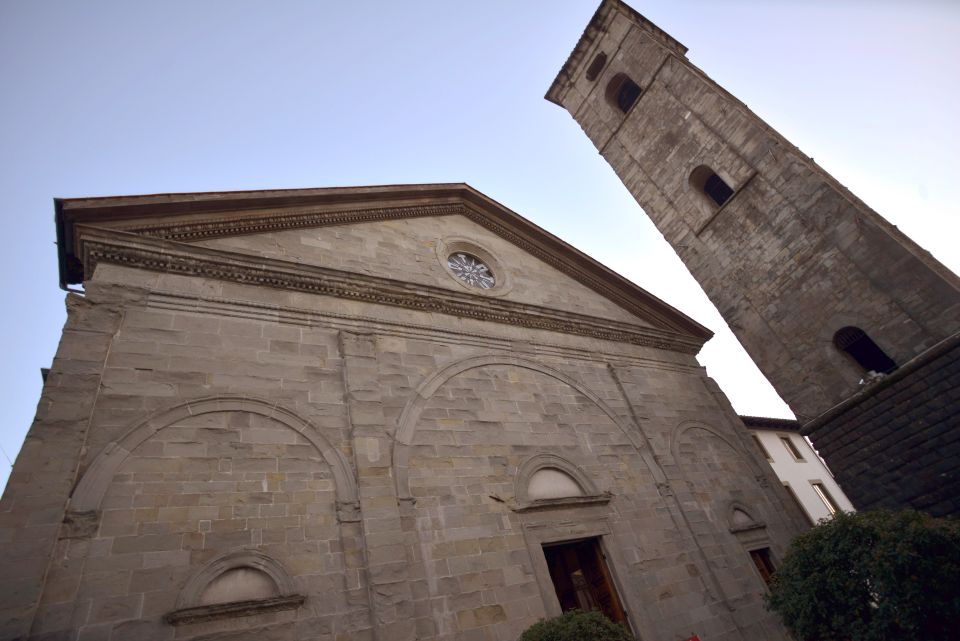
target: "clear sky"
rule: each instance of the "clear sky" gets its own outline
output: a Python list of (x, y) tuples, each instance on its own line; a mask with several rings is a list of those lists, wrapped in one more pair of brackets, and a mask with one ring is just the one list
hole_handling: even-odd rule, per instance
[[(470, 184), (601, 261), (717, 332), (699, 357), (742, 414), (791, 415), (751, 364), (697, 285), (570, 116), (542, 98), (600, 0), (321, 1), (147, 0), (0, 0), (0, 184), (2, 195), (5, 356), (0, 362), (4, 407), (0, 427), (0, 446), (14, 458), (35, 413), (41, 385), (40, 368), (50, 366), (65, 316), (58, 280), (52, 198), (98, 195), (460, 181)], [(960, 8), (958, 2), (635, 0), (632, 6), (690, 48), (689, 58), (954, 271), (958, 270), (960, 135)]]

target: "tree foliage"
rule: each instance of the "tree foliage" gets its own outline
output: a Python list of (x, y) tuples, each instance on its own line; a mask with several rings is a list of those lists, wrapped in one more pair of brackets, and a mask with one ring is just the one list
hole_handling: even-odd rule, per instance
[(795, 539), (775, 576), (767, 600), (768, 607), (780, 614), (791, 634), (801, 641), (936, 641), (960, 638), (960, 522), (950, 519), (937, 519), (911, 510), (840, 514)]
[(613, 622), (598, 612), (583, 612), (574, 610), (557, 617), (539, 622), (528, 628), (521, 636), (519, 641), (634, 641), (634, 637), (622, 626)]

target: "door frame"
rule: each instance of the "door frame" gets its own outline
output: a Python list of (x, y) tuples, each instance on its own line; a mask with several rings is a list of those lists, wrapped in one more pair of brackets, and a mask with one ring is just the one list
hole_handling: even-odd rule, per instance
[(639, 639), (638, 622), (637, 616), (631, 605), (633, 601), (632, 594), (619, 578), (618, 568), (626, 568), (627, 566), (619, 551), (620, 547), (606, 518), (600, 517), (589, 521), (573, 522), (564, 520), (560, 522), (542, 522), (522, 525), (525, 541), (543, 603), (547, 618), (559, 616), (563, 613), (543, 550), (544, 544), (570, 543), (586, 539), (595, 538), (604, 558), (611, 583), (626, 617), (629, 629)]

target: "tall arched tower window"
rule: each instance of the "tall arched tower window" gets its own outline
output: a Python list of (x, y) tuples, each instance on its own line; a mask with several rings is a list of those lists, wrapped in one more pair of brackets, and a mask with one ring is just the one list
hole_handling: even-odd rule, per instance
[(690, 176), (689, 181), (692, 187), (708, 199), (710, 203), (718, 207), (724, 205), (730, 198), (733, 195), (734, 191), (716, 172), (706, 165), (701, 165), (694, 169)]
[(835, 334), (833, 340), (835, 347), (849, 356), (854, 360), (867, 372), (889, 373), (897, 368), (897, 364), (861, 329), (857, 327), (848, 326), (840, 329)]
[(624, 113), (627, 113), (640, 96), (642, 92), (641, 88), (631, 79), (625, 73), (617, 73), (611, 80), (607, 87), (606, 95), (609, 101)]

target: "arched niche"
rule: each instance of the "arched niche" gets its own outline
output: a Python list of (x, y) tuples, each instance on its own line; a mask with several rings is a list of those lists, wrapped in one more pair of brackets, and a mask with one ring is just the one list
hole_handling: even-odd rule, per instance
[(457, 375), (472, 369), (493, 365), (504, 365), (527, 369), (546, 375), (568, 385), (591, 401), (608, 417), (646, 461), (649, 452), (643, 449), (635, 430), (626, 422), (596, 394), (574, 379), (559, 371), (538, 362), (519, 357), (505, 354), (473, 357), (447, 365), (426, 379), (418, 388), (414, 395), (404, 408), (398, 421), (393, 454), (393, 465), (397, 496), (402, 500), (411, 500), (409, 483), (408, 464), (410, 450), (421, 414), (429, 401), (439, 388)]
[(607, 503), (612, 496), (608, 493), (601, 493), (587, 474), (577, 465), (555, 454), (540, 454), (529, 458), (518, 468), (515, 484), (516, 510), (523, 511), (544, 507), (573, 506), (586, 504)]
[(116, 441), (109, 443), (94, 460), (79, 482), (70, 500), (70, 513), (88, 513), (98, 510), (111, 481), (124, 462), (138, 446), (161, 430), (187, 418), (215, 412), (247, 412), (271, 418), (300, 434), (314, 446), (329, 466), (333, 475), (339, 513), (344, 520), (354, 520), (355, 507), (358, 503), (358, 493), (355, 479), (344, 455), (331, 445), (319, 431), (304, 419), (272, 402), (250, 397), (222, 396), (189, 401), (157, 414), (136, 425)]
[(172, 625), (183, 625), (226, 618), (253, 615), (297, 608), (305, 602), (305, 596), (297, 593), (294, 583), (285, 569), (279, 562), (257, 550), (243, 550), (222, 555), (209, 562), (190, 578), (181, 591), (175, 609), (164, 617)]
[(731, 502), (728, 508), (728, 522), (730, 531), (734, 533), (760, 529), (766, 527), (764, 523), (755, 519), (748, 508), (739, 502)]

